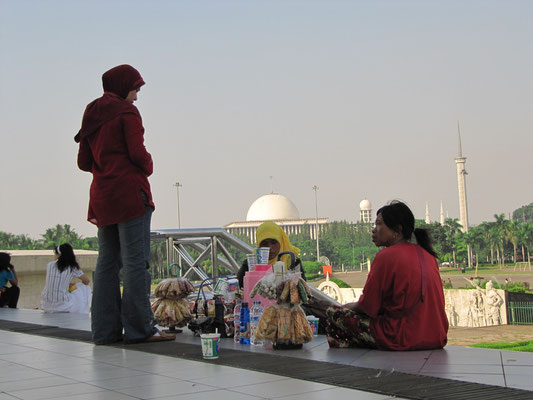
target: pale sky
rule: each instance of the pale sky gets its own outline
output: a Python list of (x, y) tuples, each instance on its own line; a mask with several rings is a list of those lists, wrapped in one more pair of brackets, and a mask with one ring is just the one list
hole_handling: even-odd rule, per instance
[(101, 74), (110, 68), (127, 62), (138, 69), (146, 82), (137, 101), (146, 131), (145, 143), (154, 160), (154, 173), (150, 180), (156, 206), (152, 228), (177, 228), (177, 204), (175, 182), (180, 182), (181, 227), (216, 227), (244, 219), (251, 202), (272, 189), (291, 199), (304, 219), (315, 217), (314, 185), (318, 185), (318, 214), (331, 220), (357, 220), (360, 201), (367, 197), (375, 210), (392, 199), (402, 199), (410, 205), (417, 218), (424, 218), (426, 200), (433, 220), (438, 220), (441, 199), (450, 218), (459, 218), (456, 170), (458, 120), (461, 127), (463, 155), (467, 157), (467, 187), (470, 223), (476, 224), (533, 202), (532, 166), (533, 132), (533, 1), (474, 1), (333, 1), (146, 1), (0, 0), (0, 117), (2, 134), (0, 230), (37, 238), (55, 224), (69, 224), (83, 236), (96, 236), (96, 228), (86, 221), (90, 176), (76, 167), (77, 146), (73, 140), (86, 105), (102, 94)]

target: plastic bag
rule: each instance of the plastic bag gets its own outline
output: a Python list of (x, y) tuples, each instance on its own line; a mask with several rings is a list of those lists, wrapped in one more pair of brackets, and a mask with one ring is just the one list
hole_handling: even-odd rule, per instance
[(268, 273), (262, 278), (258, 281), (250, 293), (250, 298), (254, 298), (256, 295), (273, 300), (276, 299), (276, 287), (275, 278), (276, 278), (274, 273)]

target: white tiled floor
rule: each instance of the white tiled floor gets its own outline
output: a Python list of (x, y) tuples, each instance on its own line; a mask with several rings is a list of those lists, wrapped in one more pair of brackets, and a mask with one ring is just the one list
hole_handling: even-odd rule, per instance
[[(348, 399), (375, 400), (392, 399), (387, 396), (283, 377), (275, 375), (145, 353), (133, 350), (88, 344), (81, 342), (62, 340), (0, 330), (0, 400), (14, 399), (35, 400), (45, 399), (98, 400), (159, 399), (200, 400), (204, 399), (231, 400), (276, 399), (281, 398), (289, 400), (334, 398), (338, 400)], [(0, 319), (85, 330), (90, 330), (90, 321), (88, 317), (65, 314), (46, 314), (33, 310), (13, 310), (0, 308)]]
[[(390, 397), (264, 373), (140, 352), (128, 349), (93, 345), (88, 343), (48, 338), (0, 330), (0, 399), (72, 399), (76, 400), (95, 399), (179, 399), (184, 400), (203, 399), (230, 400), (253, 399), (352, 399), (389, 399)], [(396, 371), (523, 389), (533, 391), (533, 354), (526, 353), (447, 346), (444, 350), (412, 352), (385, 352), (361, 349), (329, 349), (324, 337), (320, 336), (300, 350), (282, 352), (288, 356), (379, 369), (381, 373)], [(90, 330), (90, 317), (70, 314), (45, 314), (36, 310), (14, 310), (3, 308), (0, 312), (0, 319), (85, 330)], [(221, 358), (225, 348), (243, 348), (231, 340), (222, 340), (221, 345)], [(184, 332), (177, 337), (180, 342), (198, 342), (198, 338)], [(250, 353), (273, 351), (267, 348), (248, 347)]]

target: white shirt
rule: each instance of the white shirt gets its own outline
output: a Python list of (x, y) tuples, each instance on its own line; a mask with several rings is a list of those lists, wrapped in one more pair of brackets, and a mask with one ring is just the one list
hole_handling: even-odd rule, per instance
[(44, 310), (49, 310), (64, 311), (62, 308), (71, 302), (71, 297), (69, 291), (69, 285), (74, 277), (78, 278), (83, 275), (83, 270), (68, 267), (62, 272), (58, 271), (57, 260), (52, 262), (48, 263), (47, 267), (45, 287), (41, 295), (41, 303)]

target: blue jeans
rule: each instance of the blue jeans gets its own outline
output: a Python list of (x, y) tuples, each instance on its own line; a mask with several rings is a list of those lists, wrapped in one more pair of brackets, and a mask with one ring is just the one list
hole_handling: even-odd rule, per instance
[[(145, 214), (130, 221), (98, 228), (99, 252), (94, 278), (91, 323), (93, 340), (95, 344), (107, 344), (116, 342), (122, 339), (122, 331), (124, 331), (123, 341), (132, 343), (141, 341), (153, 335), (156, 331), (152, 324), (152, 312), (149, 298), (150, 292), (151, 277), (148, 271), (150, 254), (150, 225), (153, 208), (147, 205)], [(123, 292), (121, 297), (120, 288), (120, 278), (119, 273), (122, 268)]]

